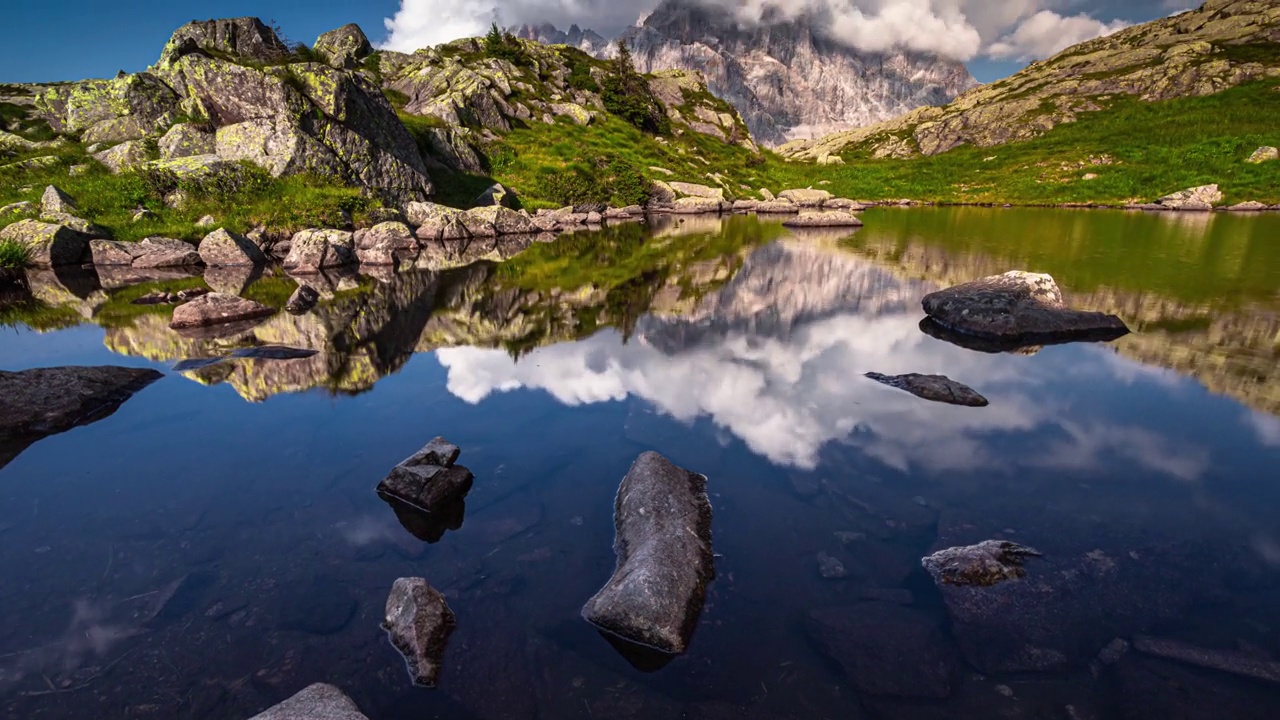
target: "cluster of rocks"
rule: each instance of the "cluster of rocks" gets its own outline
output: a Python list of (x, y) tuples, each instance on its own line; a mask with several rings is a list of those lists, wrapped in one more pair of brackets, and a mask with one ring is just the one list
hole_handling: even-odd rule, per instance
[(782, 223), (791, 228), (836, 227), (859, 227), (863, 223), (854, 213), (867, 209), (868, 204), (836, 197), (828, 191), (819, 189), (790, 189), (775, 195), (767, 189), (760, 189), (761, 200), (748, 199), (728, 200), (724, 189), (693, 183), (656, 181), (653, 185), (649, 208), (652, 212), (678, 214), (708, 214), (753, 213), (761, 215), (793, 215)]
[(1280, 205), (1269, 205), (1255, 201), (1247, 201), (1228, 206), (1223, 206), (1224, 195), (1217, 184), (1212, 184), (1190, 188), (1167, 195), (1152, 203), (1132, 203), (1125, 205), (1123, 209), (1153, 211), (1210, 212), (1215, 211), (1238, 212), (1253, 212), (1280, 211)]

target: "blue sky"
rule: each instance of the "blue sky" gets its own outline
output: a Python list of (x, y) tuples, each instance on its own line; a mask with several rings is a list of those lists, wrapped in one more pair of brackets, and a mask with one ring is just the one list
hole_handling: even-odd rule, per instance
[[(486, 26), (496, 7), (504, 24), (545, 19), (563, 26), (574, 21), (610, 35), (658, 0), (310, 0), (237, 0), (214, 2), (195, 0), (135, 0), (129, 3), (108, 3), (97, 0), (18, 0), (5, 9), (7, 22), (0, 29), (0, 82), (35, 82), (112, 76), (119, 70), (135, 73), (153, 63), (173, 30), (192, 19), (253, 15), (278, 22), (290, 40), (312, 42), (318, 34), (351, 21), (362, 25), (376, 45), (389, 37), (383, 20), (396, 17), (404, 49), (442, 41), (441, 34), (456, 37)], [(982, 35), (986, 48), (1021, 31), (1028, 33), (1020, 47), (1033, 46), (1064, 31), (1053, 24), (1034, 33), (1027, 20), (1035, 10), (1050, 13), (1063, 22), (1085, 17), (1105, 24), (1117, 21), (1142, 22), (1194, 4), (1196, 0), (910, 0), (915, 3), (927, 2), (931, 7), (958, 6)], [(984, 83), (1009, 75), (1025, 64), (1015, 47), (1007, 59), (993, 59), (984, 52), (968, 63), (975, 76)], [(908, 0), (842, 0), (839, 6), (866, 8), (867, 22), (877, 22), (885, 7)], [(1023, 9), (1017, 21), (1001, 25), (995, 16), (1016, 6)], [(830, 0), (772, 0), (790, 7), (821, 5)], [(910, 29), (911, 38), (936, 38), (939, 34)], [(725, 3), (736, 0), (700, 0)]]

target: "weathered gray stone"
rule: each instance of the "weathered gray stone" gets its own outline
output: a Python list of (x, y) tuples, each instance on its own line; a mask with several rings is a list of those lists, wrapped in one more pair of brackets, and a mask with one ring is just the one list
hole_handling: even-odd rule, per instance
[(669, 186), (679, 197), (691, 197), (711, 199), (719, 201), (725, 200), (725, 194), (723, 188), (715, 188), (705, 185), (691, 183), (677, 182), (670, 182)]
[(872, 600), (845, 607), (816, 610), (809, 613), (808, 628), (813, 641), (842, 668), (855, 687), (868, 695), (941, 699), (950, 696), (954, 679), (959, 669), (958, 654), (948, 641), (935, 613)]
[(801, 207), (808, 208), (818, 208), (823, 207), (824, 203), (833, 197), (830, 191), (810, 189), (795, 189), (785, 190), (778, 194), (778, 199), (789, 201)]
[(534, 224), (528, 215), (502, 206), (489, 206), (470, 209), (460, 218), (472, 237), (483, 237), (537, 233), (540, 229)]
[(161, 66), (170, 64), (187, 55), (195, 53), (229, 56), (237, 59), (266, 63), (278, 62), (288, 56), (289, 50), (273, 31), (258, 19), (250, 17), (241, 17), (191, 22), (176, 30), (162, 52), (160, 60)]
[(1163, 197), (1157, 203), (1163, 207), (1176, 210), (1188, 210), (1197, 211), (1210, 210), (1217, 204), (1222, 202), (1224, 197), (1217, 183), (1183, 190)]
[(29, 219), (12, 224), (0, 230), (0, 240), (17, 241), (30, 249), (30, 262), (36, 266), (47, 267), (57, 267), (81, 263), (86, 252), (88, 239), (85, 235), (63, 225), (47, 223)]
[(317, 273), (324, 269), (349, 265), (355, 262), (353, 233), (345, 231), (325, 229), (303, 230), (293, 236), (289, 253), (284, 262), (284, 269), (294, 273)]
[(199, 328), (228, 323), (259, 319), (267, 317), (275, 313), (273, 309), (260, 303), (235, 296), (214, 292), (186, 303), (175, 308), (170, 326), (174, 329), (184, 329)]
[(135, 393), (162, 377), (161, 373), (147, 369), (112, 367), (53, 367), (14, 372), (0, 371), (0, 441), (47, 436), (98, 420), (111, 414)]
[(461, 451), (441, 438), (435, 438), (422, 449), (396, 466), (378, 486), (377, 491), (382, 495), (394, 498), (427, 512), (434, 512), (444, 509), (451, 503), (465, 497), (470, 490), (475, 477), (468, 468), (454, 465)]
[(88, 144), (99, 143), (116, 143), (144, 138), (150, 134), (153, 126), (142, 118), (131, 116), (125, 116), (102, 120), (86, 129), (81, 137), (81, 142)]
[(198, 267), (203, 262), (195, 246), (180, 240), (157, 237), (150, 237), (136, 243), (127, 244), (128, 251), (134, 255), (133, 267), (147, 269), (170, 268), (187, 268)]
[(42, 213), (39, 219), (44, 222), (61, 225), (88, 238), (101, 238), (106, 239), (110, 237), (110, 233), (106, 229), (91, 222), (67, 213)]
[(702, 608), (707, 584), (715, 577), (711, 541), (711, 506), (706, 493), (706, 477), (677, 467), (657, 453), (647, 452), (638, 457), (618, 489), (615, 512), (617, 568), (608, 582), (583, 608), (583, 617), (602, 630), (629, 641), (668, 653), (681, 653), (687, 648)]
[(670, 212), (676, 214), (719, 214), (722, 209), (722, 201), (715, 199), (690, 196), (680, 198), (671, 203)]
[(733, 203), (733, 212), (755, 212), (760, 202), (755, 200), (738, 200)]
[(43, 193), (41, 201), (41, 214), (53, 214), (58, 213), (73, 214), (79, 209), (73, 199), (63, 191), (55, 186), (49, 184)]
[(927, 400), (949, 404), (973, 407), (985, 407), (989, 405), (989, 401), (971, 388), (940, 375), (909, 374), (894, 376), (889, 376), (869, 371), (866, 377), (888, 386), (900, 389)]
[(36, 205), (29, 201), (21, 201), (9, 204), (0, 207), (0, 219), (12, 215), (17, 215), (29, 213), (37, 209)]
[(368, 38), (361, 28), (355, 24), (348, 24), (318, 36), (313, 49), (322, 55), (332, 67), (342, 69), (353, 69), (359, 67), (361, 61), (373, 53), (373, 48)]
[(416, 251), (420, 246), (420, 242), (410, 227), (401, 221), (389, 221), (377, 224), (370, 228), (356, 231), (353, 238), (357, 250), (367, 250), (379, 247), (385, 247), (394, 252), (407, 253)]
[(766, 201), (758, 203), (755, 210), (759, 214), (792, 214), (800, 212), (800, 206), (787, 200), (780, 200)]
[(860, 227), (864, 224), (858, 217), (850, 212), (835, 210), (814, 212), (802, 212), (798, 215), (783, 222), (784, 226), (790, 228), (817, 228), (840, 227)]
[(436, 686), (447, 641), (456, 624), (455, 617), (442, 594), (422, 578), (400, 578), (395, 581), (387, 600), (382, 627), (387, 631), (393, 645), (405, 658), (410, 675), (415, 684), (428, 687)]
[(1272, 146), (1262, 146), (1253, 152), (1246, 162), (1253, 164), (1259, 164), (1272, 161), (1280, 160), (1280, 149)]
[(1248, 201), (1229, 206), (1228, 211), (1235, 212), (1260, 212), (1269, 210), (1269, 205), (1255, 201)]
[(208, 156), (213, 155), (216, 159), (216, 137), (214, 133), (203, 127), (189, 123), (179, 123), (172, 126), (158, 141), (161, 158), (165, 160), (171, 160), (190, 157)]
[(472, 204), (477, 207), (494, 206), (501, 206), (509, 208), (515, 208), (517, 204), (516, 194), (500, 183), (496, 183), (484, 191), (474, 200)]
[(99, 239), (91, 239), (88, 243), (90, 259), (93, 265), (98, 267), (111, 266), (129, 266), (133, 264), (134, 258), (126, 244), (114, 241)]
[(136, 168), (146, 164), (150, 159), (144, 144), (139, 139), (123, 142), (108, 149), (93, 155), (95, 159), (105, 165), (114, 173)]
[(224, 229), (218, 229), (208, 234), (199, 245), (199, 254), (205, 265), (211, 268), (221, 267), (262, 265), (267, 262), (267, 258), (260, 248), (247, 238)]
[(924, 311), (941, 326), (954, 332), (990, 340), (1029, 343), (1097, 339), (1113, 339), (1127, 334), (1129, 330), (1121, 319), (1112, 315), (1072, 310), (1066, 306), (1056, 282), (1048, 275), (1013, 271), (1003, 275), (990, 277), (957, 286), (927, 295), (923, 300)]
[(1042, 556), (1038, 551), (1007, 541), (989, 540), (973, 546), (949, 548), (935, 553), (923, 559), (921, 563), (939, 585), (991, 586), (1006, 581), (1024, 577), (1026, 572), (1022, 565), (1025, 558)]
[(326, 684), (314, 684), (285, 701), (249, 719), (252, 720), (368, 720), (351, 699), (336, 687)]

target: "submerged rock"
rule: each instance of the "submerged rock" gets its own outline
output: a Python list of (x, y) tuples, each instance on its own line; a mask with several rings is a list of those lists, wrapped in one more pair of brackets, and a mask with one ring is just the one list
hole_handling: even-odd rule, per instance
[(778, 199), (791, 202), (798, 206), (806, 208), (822, 207), (826, 201), (830, 200), (833, 196), (829, 191), (823, 190), (816, 190), (811, 189), (795, 189), (785, 190), (778, 194)]
[(638, 457), (618, 489), (615, 512), (617, 566), (609, 582), (583, 606), (582, 616), (600, 629), (629, 641), (668, 653), (683, 653), (693, 633), (704, 602), (707, 584), (715, 577), (711, 544), (711, 505), (706, 493), (706, 477), (676, 466), (657, 453), (647, 452)]
[(1141, 653), (1157, 657), (1178, 661), (1192, 665), (1276, 684), (1280, 684), (1280, 662), (1260, 658), (1235, 651), (1210, 649), (1175, 640), (1143, 636), (1136, 636), (1133, 642), (1133, 648)]
[(422, 578), (400, 578), (395, 581), (386, 603), (385, 616), (382, 626), (387, 632), (393, 645), (405, 658), (409, 672), (415, 684), (434, 688), (438, 679), (441, 663), (448, 639), (456, 625), (456, 620), (443, 595)]
[(1053, 278), (1048, 275), (1014, 271), (1001, 275), (989, 277), (930, 294), (923, 299), (923, 310), (937, 323), (948, 330), (985, 339), (1028, 344), (1050, 341), (1113, 339), (1128, 334), (1129, 330), (1121, 319), (1113, 315), (1073, 310), (1064, 304), (1061, 292)]
[(953, 679), (958, 669), (958, 652), (948, 642), (941, 626), (941, 618), (934, 613), (885, 602), (869, 601), (846, 607), (816, 610), (809, 613), (808, 626), (812, 638), (824, 652), (842, 668), (850, 680), (860, 691), (871, 695), (946, 699), (951, 693)]
[(96, 421), (111, 414), (136, 393), (163, 376), (155, 370), (106, 366), (102, 367), (61, 367), (33, 369), (20, 372), (0, 371), (0, 441), (31, 436), (46, 436)]
[(991, 586), (1005, 581), (1024, 577), (1026, 572), (1022, 565), (1025, 557), (1041, 557), (1041, 552), (1007, 541), (990, 540), (972, 546), (951, 548), (937, 552), (923, 559), (921, 563), (939, 585), (960, 585)]
[(971, 388), (940, 375), (907, 374), (896, 376), (889, 376), (869, 371), (865, 377), (888, 386), (903, 390), (924, 399), (936, 402), (973, 407), (984, 407), (989, 405), (989, 401)]
[(416, 453), (395, 467), (377, 487), (379, 494), (390, 497), (430, 513), (444, 510), (452, 503), (465, 497), (472, 487), (474, 476), (468, 468), (454, 465), (461, 450), (438, 436)]
[(312, 685), (285, 701), (253, 717), (249, 720), (368, 720), (351, 699), (335, 686), (317, 683)]
[(257, 319), (267, 317), (275, 313), (274, 309), (256, 302), (235, 296), (215, 292), (203, 296), (175, 308), (170, 326), (174, 329), (197, 328)]

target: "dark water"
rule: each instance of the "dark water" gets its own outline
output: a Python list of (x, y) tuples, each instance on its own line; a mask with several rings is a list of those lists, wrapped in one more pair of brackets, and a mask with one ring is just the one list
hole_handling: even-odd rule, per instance
[[(1275, 671), (1280, 641), (1280, 219), (1038, 211), (914, 210), (869, 212), (862, 232), (796, 236), (753, 219), (689, 220), (651, 235), (639, 226), (563, 238), (515, 257), (446, 270), (325, 278), (322, 307), (301, 319), (282, 314), (228, 336), (194, 339), (167, 330), (167, 308), (131, 305), (143, 293), (202, 284), (199, 279), (35, 275), (30, 295), (8, 295), (0, 307), (0, 368), (103, 363), (157, 368), (169, 374), (102, 421), (36, 442), (0, 470), (0, 706), (6, 718), (245, 718), (317, 681), (340, 685), (371, 718), (1280, 718), (1280, 684), (1242, 676), (1239, 665)], [(689, 653), (652, 674), (637, 670), (578, 615), (613, 569), (613, 496), (632, 459), (649, 448), (710, 477), (717, 573)], [(921, 333), (919, 297), (937, 287), (1012, 268), (1052, 272), (1077, 306), (1118, 313), (1138, 332), (1113, 344), (1057, 346), (1004, 354), (973, 352)], [(372, 489), (390, 468), (438, 434), (458, 444), (477, 479), (460, 529), (429, 545), (409, 534)], [(918, 562), (937, 548), (1007, 537), (1045, 553), (1028, 565), (1027, 600), (981, 625), (958, 621)], [(445, 592), (458, 619), (438, 690), (415, 689), (378, 624), (393, 579), (421, 575)], [(865, 371), (943, 373), (986, 394), (990, 408), (938, 406), (862, 378)], [(1230, 664), (1228, 672), (1138, 651), (1098, 657), (1110, 642), (1148, 636), (1181, 641)], [(262, 343), (319, 350), (311, 359), (226, 361), (180, 375), (172, 365)], [(265, 278), (211, 277), (209, 283), (280, 305), (294, 282), (270, 271)], [(822, 578), (819, 554), (840, 560), (848, 577)], [(917, 659), (938, 664), (941, 685), (918, 679)], [(813, 618), (853, 619), (844, 636)]]

